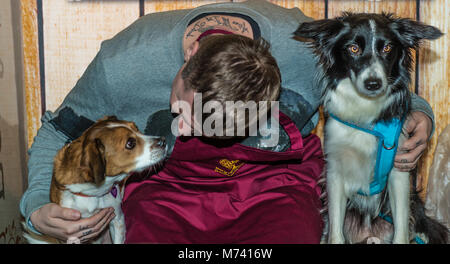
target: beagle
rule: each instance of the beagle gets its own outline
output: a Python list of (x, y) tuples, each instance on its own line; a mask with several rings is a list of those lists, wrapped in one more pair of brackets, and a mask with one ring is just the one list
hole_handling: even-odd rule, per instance
[[(113, 116), (108, 116), (99, 120), (85, 131), (79, 138), (64, 146), (55, 156), (53, 174), (50, 189), (50, 201), (63, 207), (75, 209), (81, 212), (82, 219), (92, 216), (103, 208), (113, 207), (116, 215), (109, 225), (109, 229), (113, 243), (123, 243), (125, 238), (125, 231), (124, 216), (121, 209), (121, 203), (123, 195), (124, 183), (128, 175), (132, 172), (138, 172), (158, 163), (166, 156), (166, 146), (164, 138), (148, 136), (141, 134), (133, 122), (122, 121)], [(31, 243), (59, 243), (63, 242), (46, 236), (38, 236), (32, 232), (26, 231), (23, 236)], [(118, 182), (122, 183), (120, 188)]]

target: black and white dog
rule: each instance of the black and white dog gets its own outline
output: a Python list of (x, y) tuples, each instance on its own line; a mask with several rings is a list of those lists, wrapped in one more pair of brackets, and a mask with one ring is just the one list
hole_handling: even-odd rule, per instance
[[(392, 166), (397, 146), (402, 144), (408, 135), (400, 134), (404, 118), (410, 112), (411, 100), (409, 89), (411, 64), (411, 49), (417, 48), (421, 39), (437, 39), (443, 34), (436, 28), (413, 20), (395, 17), (391, 14), (360, 14), (344, 13), (341, 17), (302, 23), (294, 34), (299, 37), (312, 40), (311, 45), (319, 59), (324, 90), (322, 99), (325, 111), (330, 114), (325, 127), (325, 150), (327, 162), (326, 175), (328, 202), (328, 243), (357, 243), (374, 236), (382, 243), (409, 243), (420, 233), (422, 239), (429, 243), (446, 243), (448, 229), (425, 215), (422, 203), (415, 190), (410, 191), (410, 173), (401, 172)], [(389, 131), (375, 130), (379, 127), (391, 127)], [(388, 165), (381, 163), (386, 160), (392, 160)], [(384, 220), (393, 222), (394, 226)]]

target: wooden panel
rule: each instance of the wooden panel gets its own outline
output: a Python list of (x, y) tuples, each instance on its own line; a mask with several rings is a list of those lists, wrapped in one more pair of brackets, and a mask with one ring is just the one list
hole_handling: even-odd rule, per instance
[(311, 17), (315, 19), (320, 19), (325, 18), (325, 0), (271, 0), (269, 1), (273, 3), (286, 8), (290, 8), (297, 7), (307, 16)]
[[(283, 7), (288, 8), (292, 8), (297, 7), (307, 16), (317, 19), (324, 18), (325, 16), (325, 0), (267, 0), (270, 2)], [(247, 0), (245, 0), (233, 0), (233, 2), (243, 2)]]
[(232, 2), (229, 0), (196, 0), (198, 1), (192, 0), (184, 0), (180, 1), (170, 0), (147, 0), (143, 3), (145, 3), (145, 14), (150, 13), (167, 11), (171, 10), (188, 9), (194, 8), (202, 5), (223, 2)]
[[(449, 102), (450, 90), (449, 86), (450, 66), (450, 51), (449, 47), (450, 43), (449, 28), (450, 7), (447, 0), (442, 0), (426, 1), (420, 0), (420, 20), (428, 24), (438, 27), (445, 35), (437, 40), (423, 43), (422, 47), (419, 51), (419, 95), (426, 99), (432, 107), (435, 115), (435, 122), (436, 126), (434, 134), (425, 153), (419, 168), (419, 174), (427, 176), (432, 162), (438, 136), (450, 122), (450, 113)], [(427, 187), (428, 178), (424, 177), (423, 187)]]
[(43, 2), (45, 72), (46, 94), (46, 110), (55, 110), (60, 104), (66, 95), (73, 87), (100, 48), (100, 43), (104, 40), (110, 38), (137, 19), (139, 16), (139, 1), (89, 1), (73, 2), (57, 0), (47, 0)]
[(21, 1), (22, 33), (23, 47), (24, 71), (24, 82), (26, 111), (27, 119), (26, 117), (27, 141), (28, 147), (30, 147), (40, 125), (41, 111), (40, 75), (39, 74), (39, 50), (38, 45), (37, 12), (36, 1), (29, 0), (25, 1)]
[(379, 1), (369, 0), (362, 1), (350, 0), (329, 0), (328, 11), (328, 17), (335, 17), (340, 15), (344, 11), (360, 12), (377, 13), (386, 12), (390, 12), (402, 17), (413, 18), (415, 19), (416, 15), (416, 0), (383, 0)]
[[(21, 216), (18, 209), (23, 189), (24, 171), (25, 160), (22, 160), (22, 144), (23, 140), (20, 130), (21, 125), (20, 121), (22, 113), (21, 108), (23, 107), (21, 98), (22, 94), (19, 90), (22, 84), (17, 77), (21, 75), (20, 63), (16, 56), (21, 47), (15, 38), (15, 31), (20, 21), (16, 19), (16, 14), (20, 16), (19, 4), (14, 1), (1, 1), (0, 16), (0, 244), (10, 244), (23, 242), (20, 227)], [(7, 250), (2, 249), (0, 254), (3, 260)]]

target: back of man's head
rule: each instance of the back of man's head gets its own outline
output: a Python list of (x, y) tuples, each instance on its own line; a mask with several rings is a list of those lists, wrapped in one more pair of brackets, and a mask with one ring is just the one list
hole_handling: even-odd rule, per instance
[[(281, 75), (275, 58), (271, 55), (269, 43), (263, 39), (254, 40), (240, 35), (211, 35), (201, 40), (199, 49), (196, 53), (188, 62), (182, 73), (186, 89), (191, 89), (197, 93), (201, 93), (202, 107), (209, 102), (213, 101), (222, 106), (223, 133), (217, 133), (212, 137), (226, 138), (249, 135), (248, 129), (252, 122), (256, 122), (259, 116), (265, 114), (269, 109), (268, 105), (262, 102), (269, 103), (278, 99), (281, 85)], [(202, 118), (203, 122), (214, 113), (203, 113)], [(248, 109), (255, 105), (257, 114)], [(226, 125), (227, 118), (233, 120)], [(244, 130), (246, 135), (238, 132)], [(243, 115), (242, 111), (249, 113)], [(242, 129), (242, 124), (246, 125)]]

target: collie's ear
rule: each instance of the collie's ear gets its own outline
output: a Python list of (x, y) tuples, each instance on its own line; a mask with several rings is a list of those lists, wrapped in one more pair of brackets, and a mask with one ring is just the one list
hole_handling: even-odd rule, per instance
[(326, 39), (332, 38), (338, 34), (344, 26), (344, 25), (340, 20), (336, 19), (324, 19), (322, 20), (318, 20), (310, 22), (306, 22), (302, 23), (294, 33), (294, 35), (302, 38), (311, 39), (315, 41), (320, 43)]
[(439, 29), (433, 26), (427, 25), (417, 21), (405, 18), (400, 18), (398, 19), (391, 19), (392, 21), (389, 26), (393, 32), (394, 32), (401, 43), (411, 48), (417, 48), (419, 45), (421, 40), (426, 39), (433, 40), (438, 38), (442, 36), (443, 34)]
[(342, 21), (342, 17), (339, 18), (318, 20), (311, 22), (306, 22), (302, 23), (294, 33), (295, 36), (307, 39), (312, 39), (311, 46), (309, 47), (313, 48), (315, 53), (320, 56), (321, 64), (331, 65), (335, 63), (335, 59), (332, 53), (334, 45), (339, 39), (338, 35), (343, 31), (345, 26)]
[(99, 185), (103, 182), (105, 178), (106, 162), (104, 156), (105, 149), (100, 139), (96, 138), (94, 141), (90, 141), (86, 144), (83, 144), (83, 150), (81, 160), (81, 166), (85, 174), (84, 176), (87, 181), (93, 182), (97, 185)]

